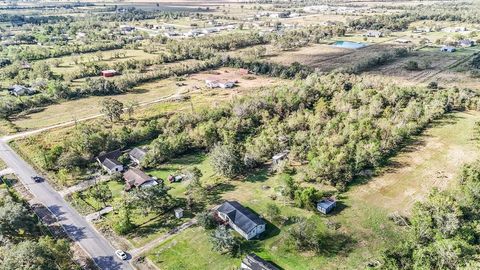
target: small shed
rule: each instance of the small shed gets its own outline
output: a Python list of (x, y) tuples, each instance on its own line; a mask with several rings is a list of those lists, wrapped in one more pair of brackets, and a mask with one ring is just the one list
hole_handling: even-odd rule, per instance
[(185, 211), (181, 208), (176, 208), (175, 210), (174, 208), (175, 217), (179, 219), (183, 217), (183, 211)]
[(456, 50), (457, 49), (453, 46), (449, 46), (445, 45), (439, 50), (442, 52), (455, 52)]
[(289, 152), (290, 151), (286, 150), (273, 156), (272, 159), (273, 164), (278, 164), (282, 161), (288, 158), (288, 156), (287, 158)]
[(323, 199), (317, 203), (317, 210), (322, 213), (325, 214), (327, 214), (335, 208), (336, 204), (336, 200), (331, 198), (326, 198), (324, 199)]
[(117, 75), (117, 71), (115, 70), (104, 70), (102, 71), (101, 72), (101, 76), (106, 77), (112, 77), (116, 75)]

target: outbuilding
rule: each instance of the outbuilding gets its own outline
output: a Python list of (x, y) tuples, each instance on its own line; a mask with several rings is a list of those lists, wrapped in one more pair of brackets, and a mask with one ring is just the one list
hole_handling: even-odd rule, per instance
[(142, 171), (136, 168), (130, 168), (129, 170), (124, 173), (123, 177), (125, 180), (125, 185), (126, 183), (125, 190), (127, 191), (135, 187), (138, 188), (146, 188), (158, 185), (157, 181), (151, 177), (147, 175)]
[(331, 198), (327, 198), (323, 199), (317, 203), (317, 210), (322, 213), (324, 214), (328, 214), (330, 212), (335, 208), (336, 204), (336, 200)]
[(452, 46), (449, 46), (445, 45), (439, 50), (442, 52), (454, 52), (456, 51), (456, 47)]
[(101, 76), (106, 77), (112, 77), (118, 74), (116, 70), (104, 70), (102, 71), (101, 72)]

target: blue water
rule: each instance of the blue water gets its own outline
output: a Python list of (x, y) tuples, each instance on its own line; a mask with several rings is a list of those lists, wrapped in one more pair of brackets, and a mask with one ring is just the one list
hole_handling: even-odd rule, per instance
[(355, 42), (345, 41), (336, 41), (332, 46), (343, 48), (352, 49), (357, 49), (362, 48), (368, 45), (364, 43)]

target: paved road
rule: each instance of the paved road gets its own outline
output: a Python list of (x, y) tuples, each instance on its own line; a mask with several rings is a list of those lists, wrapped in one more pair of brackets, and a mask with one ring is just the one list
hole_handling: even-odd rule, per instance
[(0, 140), (0, 157), (6, 164), (10, 168), (14, 171), (20, 180), (30, 191), (35, 197), (36, 200), (42, 203), (56, 216), (68, 235), (82, 247), (92, 258), (101, 269), (108, 270), (133, 269), (128, 263), (120, 260), (114, 255), (114, 249), (105, 238), (94, 230), (83, 217), (78, 214), (47, 182), (40, 183), (36, 183), (30, 178), (35, 175), (38, 175), (32, 167), (28, 164), (9, 147), (5, 140)]

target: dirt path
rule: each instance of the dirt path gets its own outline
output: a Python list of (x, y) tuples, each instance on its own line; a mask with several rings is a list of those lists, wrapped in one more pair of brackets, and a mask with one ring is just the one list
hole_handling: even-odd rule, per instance
[(195, 224), (197, 223), (196, 219), (193, 219), (173, 229), (167, 233), (151, 241), (143, 246), (132, 250), (128, 252), (132, 257), (136, 257), (154, 248), (160, 244), (161, 243), (167, 240), (173, 236)]
[(365, 184), (352, 188), (348, 195), (352, 199), (387, 209), (389, 211), (397, 211), (401, 213), (408, 214), (415, 202), (423, 200), (433, 188), (445, 189), (456, 184), (455, 178), (462, 165), (473, 161), (480, 157), (474, 138), (474, 130), (475, 122), (480, 120), (480, 112), (463, 112), (449, 115), (446, 119), (438, 121), (405, 150), (391, 160), (392, 165), (385, 169), (385, 171)]

